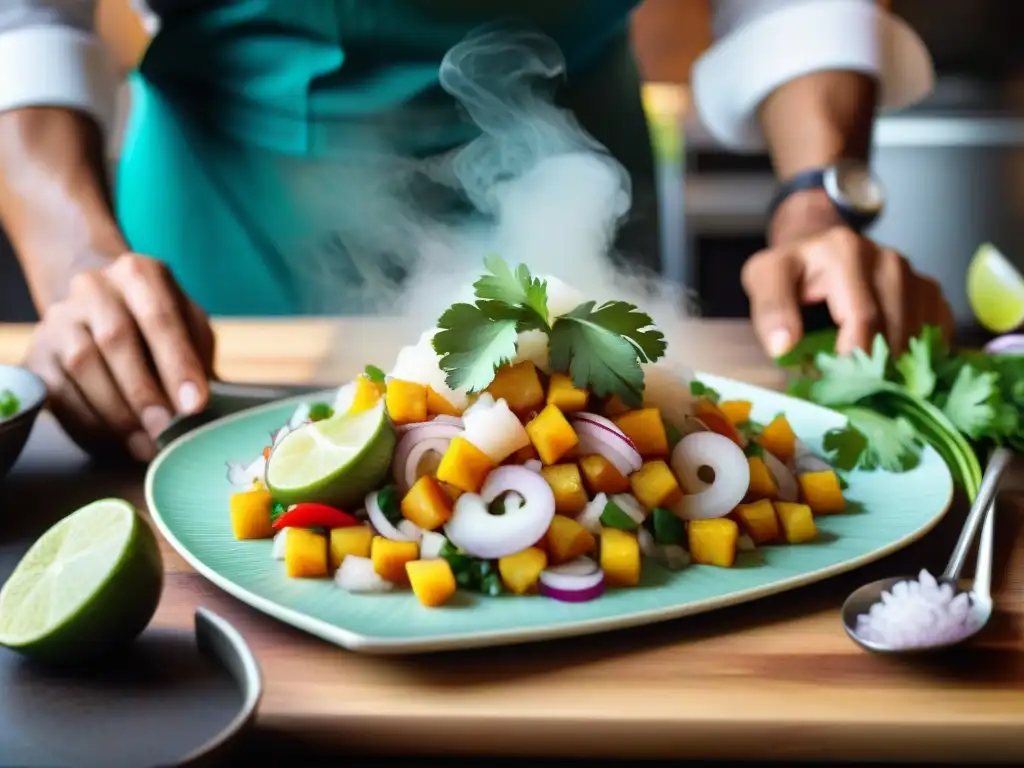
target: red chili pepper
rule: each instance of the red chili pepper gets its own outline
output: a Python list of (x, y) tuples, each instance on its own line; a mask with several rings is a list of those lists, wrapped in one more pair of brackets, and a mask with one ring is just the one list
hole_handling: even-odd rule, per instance
[(353, 516), (345, 512), (324, 504), (308, 502), (296, 505), (278, 517), (273, 524), (273, 528), (278, 530), (286, 527), (307, 528), (324, 528), (328, 529), (349, 527), (359, 525), (360, 521)]

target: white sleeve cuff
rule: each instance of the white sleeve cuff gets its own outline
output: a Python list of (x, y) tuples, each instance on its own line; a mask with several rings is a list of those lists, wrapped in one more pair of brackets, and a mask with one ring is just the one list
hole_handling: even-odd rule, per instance
[(0, 33), (0, 89), (0, 112), (18, 108), (36, 106), (65, 107), (82, 111), (93, 117), (105, 131), (109, 128), (114, 120), (117, 77), (115, 68), (102, 42), (92, 34), (68, 27), (40, 25), (15, 29)]
[(692, 74), (693, 99), (701, 122), (719, 142), (736, 150), (759, 150), (765, 143), (755, 115), (762, 101), (778, 87), (800, 76), (823, 70), (855, 71), (878, 77), (880, 84), (880, 110), (903, 108), (930, 93), (935, 79), (930, 56), (920, 37), (904, 22), (873, 3), (859, 0), (796, 3), (740, 25), (722, 38), (695, 63)]

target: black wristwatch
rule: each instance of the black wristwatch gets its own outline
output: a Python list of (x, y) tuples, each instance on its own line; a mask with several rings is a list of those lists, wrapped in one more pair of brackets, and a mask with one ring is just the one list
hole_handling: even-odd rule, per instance
[(806, 170), (782, 183), (774, 195), (768, 210), (768, 218), (770, 222), (780, 205), (795, 192), (814, 189), (823, 189), (847, 225), (858, 233), (870, 226), (881, 215), (885, 201), (883, 185), (864, 162), (853, 160), (845, 160), (823, 168)]

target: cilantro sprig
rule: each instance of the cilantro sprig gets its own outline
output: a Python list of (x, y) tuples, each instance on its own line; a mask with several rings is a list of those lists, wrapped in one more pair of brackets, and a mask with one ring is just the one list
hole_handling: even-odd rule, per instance
[[(917, 466), (925, 443), (932, 445), (950, 467), (958, 483), (972, 499), (980, 487), (982, 471), (978, 457), (996, 445), (1006, 445), (1017, 451), (1024, 450), (1024, 358), (949, 349), (937, 327), (926, 327), (918, 337), (909, 341), (907, 351), (894, 361), (882, 336), (875, 338), (870, 354), (859, 351), (845, 358), (834, 355), (835, 331), (814, 334), (783, 360), (798, 373), (789, 387), (791, 394), (835, 408), (848, 417), (847, 426), (826, 433), (823, 446), (838, 469), (908, 471)], [(813, 352), (814, 365), (807, 366), (808, 349)]]
[(575, 386), (587, 389), (598, 397), (616, 395), (627, 405), (639, 405), (642, 401), (644, 380), (642, 364), (656, 361), (664, 355), (667, 348), (663, 334), (654, 327), (650, 316), (625, 301), (584, 302), (566, 314), (553, 319), (548, 312), (547, 282), (533, 276), (524, 264), (512, 269), (500, 257), (485, 258), (487, 273), (474, 284), (476, 302), (455, 304), (443, 313), (438, 322), (439, 330), (432, 339), (449, 387), (475, 392), (485, 389), (493, 380), (498, 369), (516, 358), (519, 334), (528, 331), (544, 332), (548, 338), (549, 363), (552, 370), (569, 374)]

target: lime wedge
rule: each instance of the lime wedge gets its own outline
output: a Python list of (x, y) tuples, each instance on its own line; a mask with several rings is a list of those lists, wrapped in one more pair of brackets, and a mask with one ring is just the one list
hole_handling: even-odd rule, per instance
[(396, 442), (396, 435), (382, 401), (371, 409), (354, 414), (346, 413), (306, 425), (288, 434), (272, 451), (267, 465), (266, 482), (275, 500), (285, 505), (303, 502), (322, 502), (342, 509), (360, 505), (367, 493), (379, 487), (387, 476)]
[(127, 501), (106, 498), (83, 507), (54, 525), (33, 544), (0, 591), (0, 645), (45, 662), (67, 664), (107, 653), (134, 640), (146, 628), (158, 605), (163, 581), (163, 568), (157, 541), (150, 527)]
[(968, 266), (966, 289), (968, 301), (979, 322), (988, 330), (995, 333), (1006, 333), (1019, 327), (1024, 321), (1024, 278), (1011, 262), (991, 244), (983, 244), (976, 252)]

